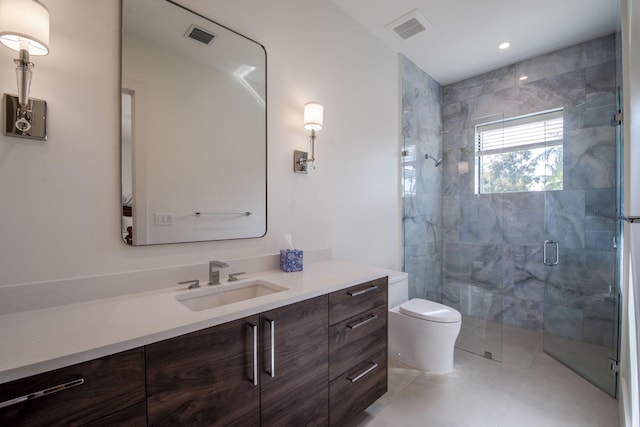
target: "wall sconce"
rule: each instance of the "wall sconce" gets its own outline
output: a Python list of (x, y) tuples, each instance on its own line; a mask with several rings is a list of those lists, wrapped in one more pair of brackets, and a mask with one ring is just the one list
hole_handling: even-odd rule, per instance
[(304, 108), (304, 128), (311, 131), (310, 139), (311, 147), (311, 158), (308, 158), (308, 152), (294, 150), (294, 157), (293, 170), (297, 173), (307, 173), (309, 164), (315, 162), (315, 149), (316, 131), (322, 130), (323, 120), (323, 106), (318, 103), (312, 102), (306, 104)]
[(18, 97), (4, 94), (4, 135), (22, 137), (42, 140), (46, 140), (46, 102), (42, 100), (30, 99), (29, 94), (33, 64), (30, 60), (30, 55), (37, 56), (49, 54), (49, 11), (44, 5), (34, 0), (0, 0), (0, 43), (13, 50), (19, 52), (19, 58), (15, 59), (18, 93)]

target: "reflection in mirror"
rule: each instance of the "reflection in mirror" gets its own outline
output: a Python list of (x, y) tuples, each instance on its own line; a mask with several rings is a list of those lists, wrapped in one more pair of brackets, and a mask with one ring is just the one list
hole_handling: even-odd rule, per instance
[(122, 239), (130, 245), (139, 245), (262, 237), (266, 232), (266, 52), (260, 44), (169, 1), (149, 0), (122, 0), (122, 123), (121, 150), (122, 191)]

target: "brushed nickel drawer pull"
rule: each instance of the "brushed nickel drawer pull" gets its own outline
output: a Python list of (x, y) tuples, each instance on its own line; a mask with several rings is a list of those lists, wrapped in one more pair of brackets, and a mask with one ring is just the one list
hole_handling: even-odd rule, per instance
[(84, 379), (80, 378), (66, 383), (55, 386), (32, 393), (28, 394), (12, 399), (0, 403), (0, 408), (3, 408), (27, 401), (46, 396), (50, 394), (65, 390), (74, 387), (84, 384)]
[(274, 378), (275, 376), (275, 321), (273, 320), (267, 319), (268, 324), (269, 322), (270, 328), (270, 341), (271, 347), (270, 351), (271, 365), (271, 369), (269, 373), (270, 377)]
[(365, 376), (378, 367), (378, 364), (374, 362), (370, 362), (371, 366), (364, 371), (358, 375), (354, 377), (347, 377), (347, 379), (353, 383)]
[(352, 291), (348, 292), (348, 295), (352, 297), (353, 297), (368, 293), (369, 292), (376, 291), (374, 290), (378, 289), (378, 285), (374, 285), (370, 287), (369, 288), (358, 291)]
[(356, 329), (368, 323), (378, 319), (377, 315), (374, 314), (369, 317), (361, 321), (348, 325), (347, 324), (347, 328), (352, 329)]
[(253, 324), (248, 325), (252, 328), (253, 338), (253, 385), (256, 386), (258, 385), (258, 326)]

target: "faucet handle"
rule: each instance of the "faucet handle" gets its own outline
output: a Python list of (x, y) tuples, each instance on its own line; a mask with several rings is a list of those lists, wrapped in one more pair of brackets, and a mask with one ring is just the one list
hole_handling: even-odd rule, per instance
[(243, 274), (245, 274), (245, 272), (236, 272), (238, 273), (233, 273), (229, 274), (228, 278), (228, 282), (233, 282), (238, 281), (238, 278), (236, 276)]
[(178, 284), (189, 284), (188, 289), (201, 288), (199, 280), (188, 280), (186, 281), (178, 282)]

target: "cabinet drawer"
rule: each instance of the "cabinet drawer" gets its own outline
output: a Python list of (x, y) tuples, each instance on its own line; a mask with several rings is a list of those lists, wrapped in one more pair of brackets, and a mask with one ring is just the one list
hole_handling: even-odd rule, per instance
[(144, 401), (145, 395), (143, 349), (140, 348), (67, 367), (4, 384), (0, 388), (0, 402), (7, 402), (42, 391), (42, 396), (13, 404), (0, 409), (0, 425), (15, 426), (34, 426), (75, 425), (85, 424)]
[(115, 426), (122, 427), (147, 427), (146, 404), (143, 402), (134, 406), (117, 412), (85, 425), (84, 427), (111, 427)]
[(387, 348), (387, 307), (385, 305), (364, 312), (331, 326), (329, 332), (330, 353), (329, 357), (330, 365), (330, 380), (352, 368), (354, 361), (360, 360), (361, 356), (382, 351)]
[(387, 304), (387, 289), (388, 277), (378, 279), (335, 292), (329, 294), (329, 323), (334, 324), (342, 321), (364, 311), (373, 309), (380, 306)]
[(347, 421), (363, 411), (387, 391), (387, 356), (386, 350), (377, 353), (359, 363), (347, 372), (330, 382), (330, 426), (342, 426)]

